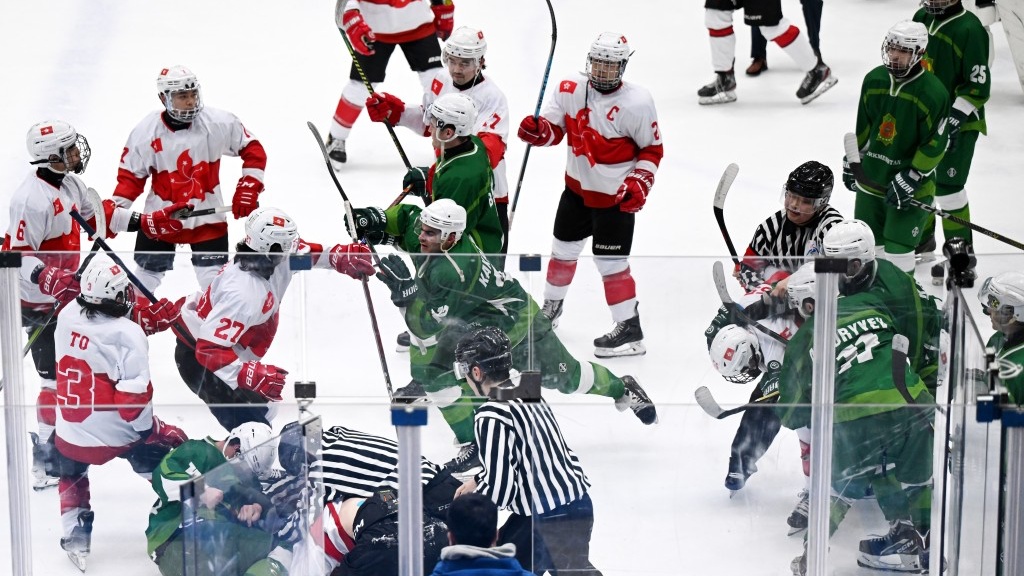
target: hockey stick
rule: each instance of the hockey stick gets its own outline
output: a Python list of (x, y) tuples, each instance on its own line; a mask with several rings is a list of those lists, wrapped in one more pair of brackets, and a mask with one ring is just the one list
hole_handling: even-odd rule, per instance
[[(541, 87), (533, 116), (534, 120), (539, 117), (547, 84), (549, 77), (557, 40), (557, 25), (554, 11), (551, 0), (546, 0), (551, 20), (551, 42), (547, 61)], [(521, 166), (512, 202), (509, 211), (509, 221), (508, 225), (510, 234), (526, 168), (531, 149), (531, 145), (527, 144)]]
[(909, 392), (906, 385), (906, 376), (905, 371), (908, 361), (909, 339), (901, 334), (895, 334), (892, 340), (892, 379), (897, 390), (908, 404), (915, 404), (916, 402)]
[[(1024, 251), (1024, 243), (1014, 240), (964, 219), (956, 216), (935, 206), (923, 203), (913, 198), (908, 198), (908, 204), (948, 220), (969, 228), (972, 230)], [(856, 136), (852, 133), (847, 133), (844, 137), (844, 147), (850, 169), (853, 173), (856, 180), (876, 190), (884, 191), (889, 187), (873, 181), (865, 174), (861, 162), (860, 151), (857, 145)]]
[(174, 218), (180, 220), (215, 214), (229, 212), (233, 209), (231, 206), (219, 206), (219, 207), (199, 209), (184, 208), (176, 212), (171, 216)]
[[(382, 342), (378, 323), (369, 289), (368, 278), (363, 276), (361, 283), (369, 314), (375, 341), (389, 399), (393, 402), (394, 392)], [(354, 234), (356, 229), (350, 201), (341, 184), (331, 164), (325, 144), (315, 125), (311, 122), (306, 123), (317, 142), (331, 177), (336, 187), (343, 199), (346, 219), (350, 229)], [(379, 267), (380, 262), (372, 245), (367, 243), (375, 261)]]
[(779, 392), (775, 391), (756, 399), (752, 402), (747, 403), (732, 409), (724, 410), (714, 398), (709, 388), (702, 386), (695, 390), (694, 396), (699, 406), (710, 416), (717, 419), (723, 419), (755, 407), (759, 407), (769, 400), (778, 396)]
[[(371, 83), (364, 72), (349, 38), (347, 34), (342, 28), (338, 28), (341, 35), (352, 60), (353, 64), (365, 87), (370, 95), (375, 93)], [(406, 168), (410, 169), (412, 166), (398, 138), (392, 125), (389, 121), (385, 120), (383, 123), (386, 127), (397, 149)], [(336, 23), (341, 20), (338, 11), (342, 9), (343, 1), (336, 3)], [(334, 166), (330, 166), (332, 170)]]
[(720, 261), (715, 261), (713, 268), (713, 274), (715, 286), (720, 298), (724, 305), (739, 316), (744, 321), (759, 331), (777, 341), (785, 347), (789, 343), (782, 336), (756, 321), (746, 314), (742, 307), (735, 303), (728, 292), (725, 281), (724, 267)]
[(724, 240), (734, 263), (739, 267), (740, 261), (724, 220), (724, 206), (727, 195), (732, 185), (738, 174), (739, 168), (736, 163), (731, 163), (726, 168), (721, 177), (715, 194), (713, 206), (714, 214)]

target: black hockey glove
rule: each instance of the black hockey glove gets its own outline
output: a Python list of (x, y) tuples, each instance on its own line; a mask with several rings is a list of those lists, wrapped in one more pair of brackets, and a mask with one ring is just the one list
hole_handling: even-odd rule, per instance
[(387, 223), (387, 217), (385, 213), (381, 208), (375, 207), (353, 209), (352, 214), (356, 229), (355, 231), (351, 230), (347, 217), (345, 220), (345, 226), (347, 231), (353, 238), (358, 239), (366, 236), (370, 233), (383, 233)]
[(969, 116), (960, 110), (951, 107), (950, 111), (950, 115), (947, 119), (946, 127), (948, 131), (948, 136), (949, 140), (947, 148), (947, 152), (953, 152), (957, 147), (962, 124), (966, 123)]
[(842, 180), (845, 187), (852, 192), (857, 192), (858, 190), (856, 183), (856, 180), (849, 163), (848, 158), (844, 155), (843, 162)]
[(748, 266), (741, 264), (738, 273), (738, 279), (745, 291), (750, 292), (755, 290), (759, 286), (765, 282), (760, 273), (752, 268)]
[(912, 168), (908, 168), (899, 172), (889, 184), (886, 193), (886, 201), (900, 211), (909, 205), (909, 201), (914, 197), (923, 184), (923, 177), (918, 171)]
[(396, 306), (401, 308), (408, 307), (416, 298), (418, 291), (415, 278), (400, 256), (393, 254), (382, 257), (379, 267), (380, 271), (375, 276), (391, 290), (391, 300)]
[(412, 167), (408, 170), (403, 179), (403, 188), (410, 187), (409, 194), (423, 198), (427, 195), (426, 178), (430, 168), (426, 166), (422, 167)]

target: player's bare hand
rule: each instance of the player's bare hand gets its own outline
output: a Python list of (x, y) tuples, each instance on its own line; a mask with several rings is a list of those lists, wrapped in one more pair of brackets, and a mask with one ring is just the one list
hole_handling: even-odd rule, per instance
[(239, 521), (244, 522), (249, 526), (252, 526), (254, 522), (258, 521), (262, 512), (262, 506), (257, 503), (243, 505), (236, 514)]
[(223, 500), (224, 495), (223, 491), (213, 487), (207, 486), (200, 496), (201, 503), (208, 508), (213, 509)]
[(456, 490), (455, 497), (459, 497), (463, 495), (472, 493), (476, 491), (477, 485), (475, 478), (471, 478), (466, 481)]

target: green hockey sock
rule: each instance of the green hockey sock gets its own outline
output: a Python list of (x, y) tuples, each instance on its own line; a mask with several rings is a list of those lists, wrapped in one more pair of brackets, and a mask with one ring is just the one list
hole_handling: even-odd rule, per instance
[[(947, 240), (953, 237), (961, 237), (967, 242), (973, 244), (973, 238), (972, 230), (968, 227), (948, 219), (943, 219), (942, 223), (944, 235)], [(961, 208), (947, 211), (952, 215), (969, 222), (970, 220), (970, 212), (969, 203)]]
[(463, 394), (461, 397), (452, 404), (439, 409), (442, 415), (455, 435), (458, 443), (465, 443), (474, 441), (475, 435), (473, 421), (477, 398)]
[(590, 362), (585, 363), (581, 363), (581, 370), (586, 370), (588, 365), (593, 368), (594, 380), (593, 387), (586, 393), (616, 399), (620, 397), (625, 393), (623, 381), (602, 365)]

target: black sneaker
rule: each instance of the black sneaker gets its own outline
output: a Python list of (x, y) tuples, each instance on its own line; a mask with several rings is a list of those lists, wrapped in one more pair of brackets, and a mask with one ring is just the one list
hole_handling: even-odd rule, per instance
[(818, 64), (807, 73), (798, 90), (795, 94), (802, 104), (806, 104), (815, 99), (835, 85), (838, 81), (832, 74), (830, 68), (822, 62)]
[(624, 394), (615, 401), (616, 408), (620, 411), (631, 410), (642, 423), (646, 425), (656, 424), (658, 420), (656, 409), (653, 403), (647, 394), (633, 376), (622, 376), (624, 387)]
[(344, 164), (347, 160), (347, 155), (345, 145), (345, 140), (341, 139), (335, 139), (329, 135), (326, 145), (329, 158), (336, 164)]
[(923, 570), (921, 556), (924, 551), (923, 540), (918, 532), (908, 520), (900, 520), (891, 523), (889, 532), (883, 536), (874, 536), (860, 541), (859, 548), (858, 565), (868, 568), (896, 572), (919, 573)]
[(410, 335), (408, 331), (404, 331), (397, 336), (396, 341), (396, 352), (407, 352), (411, 345), (411, 339)]
[(558, 326), (558, 320), (562, 314), (563, 310), (563, 300), (551, 300), (545, 299), (542, 308), (542, 313), (550, 322), (553, 328)]
[(711, 82), (698, 90), (699, 104), (704, 105), (718, 104), (734, 102), (736, 99), (736, 84), (734, 72), (731, 70), (724, 72), (716, 72), (715, 79)]
[(458, 478), (466, 478), (474, 476), (482, 467), (479, 458), (478, 445), (474, 442), (470, 442), (460, 445), (460, 451), (455, 457), (443, 466), (449, 473)]
[(90, 511), (84, 511), (78, 514), (77, 526), (73, 527), (70, 536), (60, 539), (60, 547), (66, 551), (69, 558), (76, 566), (80, 571), (85, 572), (86, 568), (86, 559), (90, 552), (91, 542), (91, 536), (93, 528), (94, 512)]
[(623, 356), (642, 355), (646, 353), (646, 349), (642, 341), (644, 336), (641, 328), (637, 304), (634, 317), (621, 322), (617, 322), (612, 331), (594, 340), (595, 356), (602, 358), (607, 358)]

